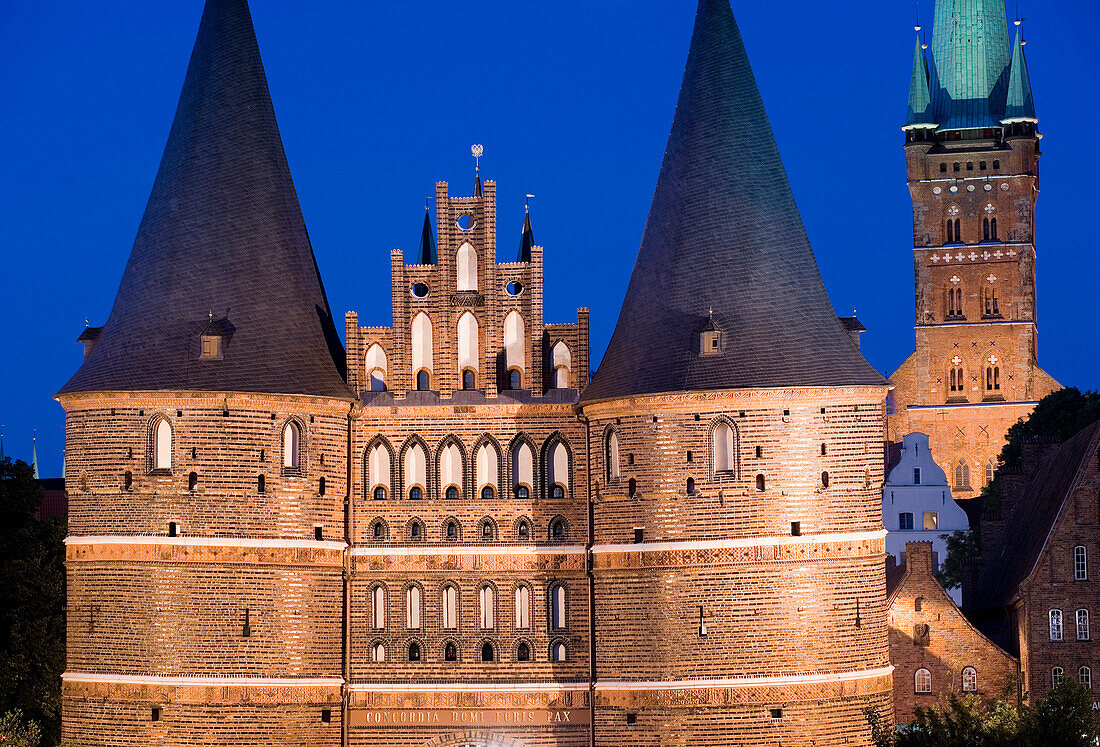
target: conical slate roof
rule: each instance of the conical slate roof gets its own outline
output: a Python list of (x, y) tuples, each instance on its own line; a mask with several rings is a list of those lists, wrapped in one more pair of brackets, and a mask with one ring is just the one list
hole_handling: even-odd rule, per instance
[(417, 258), (417, 265), (434, 265), (438, 262), (433, 230), (431, 222), (430, 213), (426, 205), (424, 222), (422, 228), (422, 233)]
[[(171, 390), (240, 391), (350, 397), (344, 378), (345, 355), (335, 328), (284, 153), (246, 0), (208, 0), (165, 151), (112, 311), (89, 357), (61, 392), (120, 390)], [(200, 335), (215, 320), (226, 333), (222, 360), (200, 360)]]
[[(652, 393), (758, 387), (876, 385), (885, 383), (850, 342), (827, 297), (778, 152), (728, 0), (701, 0), (677, 109), (644, 234), (617, 326), (597, 374), (582, 395), (585, 402)], [(711, 319), (724, 337), (719, 355), (700, 355), (699, 336)]]

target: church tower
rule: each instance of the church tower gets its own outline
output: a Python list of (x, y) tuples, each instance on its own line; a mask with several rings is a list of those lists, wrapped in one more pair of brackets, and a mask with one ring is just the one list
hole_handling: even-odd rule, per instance
[(904, 127), (907, 179), (913, 203), (913, 235), (915, 274), (916, 350), (894, 374), (894, 411), (889, 424), (889, 440), (897, 443), (909, 432), (925, 433), (958, 498), (974, 497), (993, 476), (1008, 427), (1030, 413), (1038, 399), (1060, 387), (1037, 363), (1035, 213), (1041, 140), (1018, 20), (1014, 44), (1010, 43), (1004, 0), (939, 0), (936, 5), (930, 60), (917, 30), (908, 108)]
[(883, 482), (882, 435), (887, 384), (862, 357), (830, 305), (728, 0), (701, 0), (674, 120), (644, 234), (617, 326), (598, 371), (580, 398), (591, 441), (593, 622), (595, 729), (600, 744), (869, 744), (864, 707), (890, 713), (891, 681), (884, 601), (884, 544), (878, 487)]

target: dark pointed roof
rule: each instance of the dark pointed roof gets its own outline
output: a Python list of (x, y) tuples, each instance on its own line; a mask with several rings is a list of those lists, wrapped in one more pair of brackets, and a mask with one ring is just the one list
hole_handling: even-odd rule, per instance
[(434, 237), (434, 233), (431, 222), (430, 214), (426, 205), (425, 210), (425, 215), (417, 258), (417, 265), (435, 265), (438, 261)]
[[(331, 314), (284, 153), (246, 0), (208, 0), (165, 151), (111, 313), (94, 350), (61, 392), (120, 390), (191, 390), (244, 391), (350, 397), (344, 380), (345, 356)], [(223, 360), (199, 361), (200, 337), (212, 315), (231, 324), (235, 332), (225, 346)]]
[(475, 178), (475, 183), (473, 191), (473, 197), (483, 197), (483, 189), (479, 170), (477, 170)]
[[(614, 335), (595, 377), (581, 395), (584, 401), (666, 392), (755, 387), (881, 385), (885, 383), (853, 346), (828, 300), (771, 131), (728, 0), (701, 0), (677, 109), (642, 242)], [(700, 356), (698, 338), (713, 310), (713, 323), (725, 333), (721, 355)]]
[(521, 237), (521, 241), (517, 258), (517, 262), (531, 262), (532, 250), (535, 244), (530, 218), (529, 210), (525, 210), (525, 217)]

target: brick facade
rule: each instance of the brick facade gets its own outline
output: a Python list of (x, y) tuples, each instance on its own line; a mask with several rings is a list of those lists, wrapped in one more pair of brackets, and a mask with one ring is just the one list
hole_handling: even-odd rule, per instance
[[(917, 707), (928, 708), (941, 704), (948, 693), (973, 693), (985, 699), (1017, 698), (1018, 662), (973, 626), (935, 578), (935, 562), (931, 542), (908, 542), (906, 546), (906, 562), (887, 573), (891, 581), (889, 595), (890, 658), (894, 668), (894, 697), (895, 717), (898, 723), (912, 723)], [(927, 672), (927, 692), (922, 692), (916, 680), (918, 669)]]
[(938, 463), (948, 475), (956, 499), (975, 497), (986, 483), (987, 467), (996, 466), (1008, 427), (1029, 415), (1037, 400), (1061, 387), (1037, 363), (1036, 255), (1034, 241), (1040, 140), (1032, 123), (964, 132), (978, 139), (953, 138), (958, 132), (937, 132), (934, 142), (911, 132), (906, 147), (906, 170), (913, 206), (916, 331), (916, 351), (892, 374), (894, 414), (890, 418), (889, 438), (897, 443), (910, 431), (928, 434)]

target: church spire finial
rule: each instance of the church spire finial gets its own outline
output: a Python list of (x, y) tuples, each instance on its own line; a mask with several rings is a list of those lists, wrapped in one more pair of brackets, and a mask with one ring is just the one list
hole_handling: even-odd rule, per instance
[(482, 157), (484, 152), (484, 147), (480, 144), (476, 144), (471, 147), (472, 156), (475, 158), (475, 178), (474, 197), (479, 197), (483, 196), (482, 185), (480, 177), (480, 157)]

